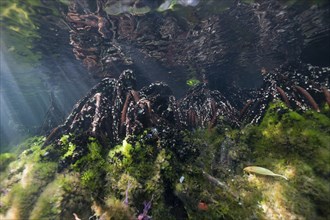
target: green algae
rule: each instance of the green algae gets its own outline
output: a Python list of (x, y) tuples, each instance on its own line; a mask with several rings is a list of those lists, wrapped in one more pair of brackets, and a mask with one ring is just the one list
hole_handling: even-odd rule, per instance
[(27, 219), (30, 211), (33, 207), (34, 201), (36, 201), (41, 189), (52, 180), (57, 168), (57, 163), (51, 162), (44, 162), (40, 161), (40, 156), (44, 153), (41, 148), (43, 138), (37, 137), (28, 139), (17, 148), (17, 159), (9, 164), (6, 169), (1, 171), (1, 188), (9, 192), (2, 196), (4, 206), (1, 207), (1, 214), (5, 214), (11, 206), (13, 215), (19, 219)]
[(90, 206), (91, 202), (88, 193), (84, 190), (79, 182), (79, 175), (76, 173), (72, 173), (69, 175), (57, 175), (55, 179), (47, 185), (43, 191), (38, 198), (30, 215), (30, 219), (72, 219), (72, 213), (78, 212), (80, 217), (86, 219), (93, 214), (91, 212), (89, 209), (84, 208)]
[[(72, 218), (72, 213), (76, 213), (81, 218), (86, 219), (93, 215), (107, 219), (131, 219), (143, 211), (143, 202), (152, 200), (152, 207), (148, 214), (155, 219), (317, 219), (326, 219), (330, 214), (327, 208), (329, 203), (329, 183), (330, 165), (329, 138), (330, 120), (328, 116), (328, 109), (322, 109), (321, 114), (311, 110), (304, 113), (289, 110), (282, 102), (275, 102), (270, 105), (260, 125), (252, 126), (250, 125), (238, 130), (222, 125), (210, 130), (186, 131), (185, 142), (194, 144), (200, 153), (196, 156), (181, 161), (170, 148), (160, 146), (159, 140), (147, 139), (148, 131), (134, 137), (128, 137), (115, 147), (103, 146), (93, 138), (89, 138), (85, 143), (77, 144), (75, 135), (64, 135), (61, 139), (61, 145), (54, 149), (52, 145), (42, 148), (42, 138), (30, 139), (19, 147), (17, 155), (13, 154), (1, 156), (7, 165), (1, 172), (1, 187), (10, 191), (3, 197), (0, 212), (1, 217), (15, 216), (19, 218), (36, 219), (55, 219)], [(272, 177), (251, 175), (243, 172), (243, 168), (251, 165), (261, 166), (288, 177), (288, 181)], [(57, 159), (66, 162), (67, 166), (60, 173), (56, 172), (58, 165)], [(47, 151), (55, 158), (49, 160), (43, 156)], [(87, 149), (76, 159), (79, 149)], [(201, 209), (198, 204), (205, 203), (207, 208)], [(123, 203), (127, 196), (128, 205)]]
[[(255, 147), (256, 153), (256, 157), (261, 156), (261, 154), (267, 154), (267, 151), (271, 152), (272, 158), (276, 157), (280, 158), (285, 156), (285, 160), (299, 159), (303, 160), (313, 167), (314, 170), (326, 177), (329, 173), (329, 166), (328, 159), (330, 159), (329, 154), (328, 143), (330, 143), (330, 139), (329, 135), (330, 129), (330, 119), (323, 114), (311, 111), (301, 114), (294, 112), (276, 104), (271, 105), (263, 121), (254, 134), (260, 138), (252, 139), (251, 144)], [(279, 113), (277, 112), (284, 110), (285, 112)]]
[(102, 177), (106, 174), (104, 168), (105, 164), (105, 160), (103, 155), (107, 155), (103, 152), (104, 150), (101, 145), (92, 138), (89, 139), (90, 142), (87, 145), (88, 153), (80, 159), (70, 166), (76, 171), (81, 173), (81, 184), (92, 192), (96, 194), (102, 189), (104, 185), (104, 181)]
[[(323, 219), (330, 214), (325, 207), (330, 203), (330, 199), (325, 195), (329, 195), (329, 183), (328, 183), (330, 160), (329, 146), (330, 140), (329, 134), (330, 130), (330, 119), (325, 114), (309, 111), (301, 114), (287, 109), (280, 103), (273, 103), (270, 107), (261, 125), (251, 132), (260, 138), (252, 139), (250, 145), (255, 148), (254, 152), (255, 164), (261, 165), (276, 169), (276, 171), (289, 174), (290, 183), (283, 188), (289, 196), (285, 198), (288, 204), (292, 204), (291, 212), (297, 213), (310, 219), (318, 218)], [(299, 206), (296, 201), (300, 201)], [(291, 200), (295, 197), (295, 201)]]
[(94, 209), (97, 216), (102, 216), (103, 219), (120, 219), (125, 220), (125, 219), (129, 220), (130, 219), (134, 219), (134, 211), (129, 207), (124, 204), (123, 203), (122, 201), (115, 198), (107, 198), (105, 202), (105, 205), (100, 206), (94, 205)]
[[(321, 113), (311, 111), (300, 113), (287, 109), (283, 103), (278, 102), (271, 104), (260, 126), (247, 126), (240, 130), (228, 130), (222, 133), (223, 129), (218, 129), (219, 133), (212, 131), (208, 135), (206, 131), (197, 132), (195, 140), (202, 146), (203, 151), (190, 170), (185, 175), (185, 181), (176, 187), (177, 193), (183, 201), (195, 201), (195, 211), (192, 204), (188, 205), (188, 212), (191, 219), (205, 218), (202, 213), (196, 211), (196, 203), (200, 200), (206, 201), (209, 205), (208, 214), (210, 219), (247, 219), (254, 218), (279, 219), (283, 216), (289, 218), (325, 219), (329, 214), (326, 207), (330, 202), (328, 196), (330, 192), (328, 183), (330, 159), (329, 154), (329, 137), (330, 121), (326, 109)], [(279, 173), (284, 174), (289, 177), (289, 182), (278, 180), (271, 178), (242, 174), (243, 165), (258, 165), (269, 168)], [(214, 187), (210, 180), (208, 184), (203, 184), (200, 166), (227, 187)], [(223, 143), (230, 145), (227, 155), (227, 161), (232, 161), (232, 164), (220, 163), (216, 158), (222, 155), (217, 152)]]
[(2, 153), (4, 154), (0, 154), (0, 171), (4, 171), (6, 169), (10, 162), (13, 162), (11, 161), (15, 160), (16, 156), (14, 154), (10, 153)]
[[(3, 196), (3, 199), (5, 206), (1, 211), (1, 215), (8, 211), (9, 207), (14, 207), (15, 212), (15, 216), (19, 219), (28, 219), (29, 214), (33, 207), (35, 202), (40, 194), (43, 188), (52, 180), (56, 170), (57, 164), (55, 163), (31, 163), (27, 162), (24, 166), (23, 170), (21, 169), (17, 170), (14, 174), (10, 173), (11, 177), (8, 181), (2, 181), (1, 186), (9, 191), (8, 195)], [(15, 176), (20, 176), (20, 178), (16, 178)], [(14, 182), (9, 180), (14, 179)]]
[(1, 188), (6, 192), (1, 196), (2, 200), (0, 212), (0, 217), (7, 219), (67, 219), (71, 218), (74, 211), (80, 212), (83, 217), (88, 218), (92, 213), (85, 209), (87, 203), (88, 207), (91, 203), (89, 194), (85, 193), (83, 187), (80, 183), (79, 175), (73, 172), (67, 175), (56, 174), (57, 172), (58, 163), (45, 160), (43, 156), (47, 151), (47, 148), (42, 148), (44, 137), (37, 137), (31, 138), (26, 141), (17, 148), (18, 155), (16, 160), (10, 163), (5, 170), (1, 171)]
[[(140, 204), (153, 198), (152, 212), (152, 216), (157, 219), (164, 218), (173, 219), (173, 216), (169, 213), (169, 209), (165, 204), (165, 194), (167, 182), (178, 178), (178, 176), (174, 171), (172, 166), (173, 162), (173, 154), (164, 149), (156, 148), (158, 147), (138, 142), (130, 145), (125, 139), (122, 145), (117, 146), (109, 152), (107, 173), (107, 184), (109, 189), (109, 194), (116, 195), (122, 199), (129, 182), (130, 184), (130, 198), (132, 198), (131, 205)], [(135, 208), (140, 208), (139, 206)]]

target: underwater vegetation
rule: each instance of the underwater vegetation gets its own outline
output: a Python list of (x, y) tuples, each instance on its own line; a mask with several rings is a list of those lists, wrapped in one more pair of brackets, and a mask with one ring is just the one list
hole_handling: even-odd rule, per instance
[[(35, 63), (45, 58), (37, 46), (42, 37), (41, 27), (51, 24), (52, 39), (64, 36), (77, 60), (81, 60), (92, 76), (101, 80), (76, 105), (64, 123), (53, 129), (47, 137), (39, 136), (28, 139), (10, 152), (0, 154), (0, 219), (136, 219), (140, 220), (203, 219), (328, 219), (330, 215), (329, 207), (330, 150), (329, 69), (326, 62), (318, 66), (299, 61), (306, 47), (314, 47), (313, 41), (323, 42), (328, 39), (328, 8), (317, 8), (326, 1), (313, 1), (304, 8), (292, 10), (300, 1), (223, 1), (171, 0), (157, 1), (67, 0), (53, 1), (64, 9), (45, 11), (62, 18), (48, 23), (35, 17), (46, 9), (41, 9), (42, 0), (30, 0), (20, 4), (16, 1), (1, 1), (0, 21), (8, 24), (5, 29), (6, 53), (26, 57), (26, 63)], [(143, 61), (137, 61), (135, 53), (156, 61), (175, 75), (180, 72), (183, 83), (191, 89), (177, 100), (169, 86), (161, 81), (138, 87), (135, 72), (141, 72)], [(249, 68), (253, 72), (261, 70), (263, 87), (247, 93), (238, 85), (242, 71), (248, 79)], [(18, 82), (28, 85), (28, 74), (24, 71)], [(231, 75), (221, 83), (225, 87), (216, 90), (211, 86)], [(48, 50), (52, 61), (63, 54)], [(63, 36), (56, 27), (63, 26), (68, 30)], [(30, 85), (43, 84), (40, 77)], [(28, 38), (23, 46), (20, 42), (21, 37)], [(41, 10), (32, 11), (29, 5)], [(218, 2), (210, 7), (210, 2)], [(231, 39), (239, 39), (235, 44)], [(218, 73), (220, 70), (229, 74)]]
[[(330, 215), (328, 207), (330, 203), (329, 193), (330, 157), (329, 144), (330, 120), (328, 107), (323, 107), (320, 112), (310, 110), (302, 113), (287, 108), (285, 104), (277, 100), (270, 104), (260, 125), (249, 125), (234, 129), (224, 124), (218, 124), (214, 129), (199, 129), (192, 131), (181, 130), (181, 143), (188, 145), (198, 153), (181, 156), (176, 149), (181, 145), (165, 146), (166, 140), (162, 140), (161, 132), (148, 129), (137, 135), (130, 135), (114, 146), (106, 146), (99, 143), (95, 138), (85, 136), (84, 141), (77, 142), (79, 134), (66, 134), (61, 137), (59, 145), (42, 146), (45, 139), (41, 137), (32, 138), (21, 144), (17, 152), (0, 154), (1, 172), (1, 204), (0, 215), (2, 219), (75, 219), (73, 212), (80, 219), (170, 219), (327, 219)], [(287, 180), (269, 175), (271, 173), (285, 176)]]

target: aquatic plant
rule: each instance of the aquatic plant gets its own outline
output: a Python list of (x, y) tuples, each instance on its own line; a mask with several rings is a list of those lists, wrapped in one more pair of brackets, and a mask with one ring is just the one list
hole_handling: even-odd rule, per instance
[(104, 150), (100, 144), (94, 139), (90, 138), (86, 146), (88, 150), (85, 155), (80, 158), (74, 162), (70, 166), (76, 171), (81, 173), (81, 184), (85, 187), (90, 191), (96, 194), (103, 188), (104, 184), (104, 180), (101, 179), (104, 175), (105, 169), (104, 167), (106, 163), (104, 156)]
[(12, 165), (9, 169), (10, 178), (3, 180), (1, 184), (3, 188), (9, 191), (6, 195), (3, 195), (3, 201), (5, 205), (1, 210), (1, 214), (7, 213), (5, 216), (10, 217), (17, 219), (27, 219), (35, 203), (43, 188), (52, 180), (56, 170), (57, 164), (53, 163), (36, 163), (28, 159), (24, 162), (18, 165), (23, 169), (13, 166), (16, 164), (10, 164)]
[(169, 162), (171, 158), (170, 154), (166, 153), (165, 149), (161, 150), (154, 146), (138, 142), (130, 144), (124, 140), (123, 145), (119, 145), (109, 152), (107, 177), (110, 191), (109, 194), (119, 195), (123, 196), (128, 182), (131, 184), (130, 190), (131, 198), (130, 204), (140, 204), (144, 201), (142, 199), (154, 194), (155, 205), (153, 206), (152, 215), (156, 219), (158, 215), (157, 213), (164, 213), (165, 210), (161, 211), (165, 206), (162, 205), (164, 202), (163, 198), (164, 194), (164, 181), (168, 178), (172, 178), (171, 163)]
[(89, 197), (89, 193), (84, 189), (80, 183), (79, 174), (73, 172), (66, 175), (60, 174), (56, 176), (54, 180), (48, 184), (40, 195), (33, 208), (30, 215), (30, 219), (62, 219), (60, 218), (71, 219), (72, 217), (72, 213), (79, 212), (79, 216), (85, 219), (91, 216), (92, 212), (84, 207), (91, 207), (91, 201)]
[[(20, 151), (19, 159), (11, 158), (7, 168), (1, 171), (1, 188), (8, 190), (2, 192), (1, 217), (60, 219), (60, 216), (71, 219), (74, 212), (81, 220), (92, 216), (100, 218), (133, 219), (138, 217), (158, 219), (269, 219), (292, 218), (325, 219), (329, 214), (327, 207), (330, 201), (326, 195), (330, 193), (328, 183), (330, 154), (328, 148), (329, 138), (327, 134), (330, 128), (329, 108), (320, 108), (321, 112), (310, 111), (299, 113), (290, 109), (283, 102), (273, 102), (269, 107), (260, 125), (249, 125), (240, 129), (218, 126), (212, 129), (198, 129), (194, 131), (187, 131), (182, 143), (193, 143), (199, 153), (183, 160), (175, 152), (174, 148), (180, 146), (167, 146), (161, 130), (154, 137), (148, 129), (140, 134), (127, 137), (119, 144), (113, 147), (104, 147), (94, 138), (79, 139), (87, 142), (77, 142), (77, 135), (64, 135), (61, 139), (62, 147), (56, 151), (51, 151), (52, 145), (42, 148), (38, 138)], [(273, 171), (285, 175), (289, 180), (262, 175), (247, 174), (243, 169), (251, 165), (266, 167)], [(66, 164), (57, 174), (58, 163), (53, 161), (53, 157), (43, 156), (47, 152), (57, 152), (56, 157)], [(143, 203), (152, 199), (152, 203)]]
[(15, 154), (9, 153), (3, 153), (1, 154), (0, 155), (0, 172), (5, 170), (11, 161), (12, 162), (16, 158)]
[[(248, 126), (240, 130), (226, 130), (225, 137), (213, 138), (218, 134), (214, 131), (209, 134), (211, 138), (203, 132), (195, 135), (195, 141), (200, 141), (204, 152), (196, 161), (196, 167), (184, 174), (184, 182), (176, 184), (176, 192), (180, 199), (184, 201), (190, 218), (203, 215), (203, 211), (198, 212), (197, 205), (198, 201), (205, 201), (208, 207), (208, 214), (211, 218), (240, 219), (252, 218), (252, 216), (259, 218), (278, 219), (282, 216), (286, 218), (298, 218), (303, 217), (325, 219), (328, 214), (325, 208), (330, 201), (323, 196), (329, 193), (327, 181), (329, 162), (329, 150), (327, 149), (329, 138), (326, 134), (329, 130), (329, 118), (323, 114), (312, 111), (300, 114), (287, 108), (282, 102), (271, 104), (261, 124), (257, 126)], [(274, 168), (277, 172), (283, 174), (289, 178), (288, 182), (255, 175), (243, 175), (244, 165), (257, 164), (261, 166)], [(208, 182), (200, 181), (204, 170), (214, 175), (208, 175), (203, 179)], [(308, 138), (304, 138), (305, 134), (309, 134)], [(316, 190), (312, 194), (311, 189)], [(229, 211), (235, 209), (235, 213)], [(304, 185), (301, 181), (306, 181)], [(195, 201), (191, 205), (190, 201)], [(214, 184), (220, 182), (222, 184)]]
[[(249, 128), (252, 136), (248, 143), (254, 148), (254, 156), (255, 160), (254, 164), (273, 167), (279, 170), (289, 178), (289, 183), (273, 187), (280, 187), (284, 195), (278, 195), (282, 202), (280, 203), (293, 204), (292, 198), (301, 201), (299, 206), (293, 206), (290, 211), (306, 217), (313, 218), (319, 213), (319, 219), (329, 214), (325, 208), (326, 204), (330, 202), (329, 199), (325, 199), (321, 194), (327, 194), (329, 190), (326, 186), (327, 178), (329, 174), (329, 163), (330, 155), (327, 146), (330, 140), (327, 134), (329, 132), (330, 120), (326, 115), (311, 111), (301, 114), (290, 110), (281, 103), (278, 102), (271, 105), (259, 127)], [(270, 188), (266, 189), (266, 185), (262, 186), (265, 182), (262, 179), (259, 183), (255, 183), (265, 190), (265, 194), (274, 191)], [(312, 188), (322, 191), (322, 193), (310, 193), (311, 185), (307, 186), (303, 182), (313, 184)], [(276, 213), (275, 206), (269, 205), (276, 200), (274, 200), (267, 202), (268, 209)], [(283, 207), (282, 211), (277, 209), (279, 215), (285, 208)], [(313, 201), (318, 201), (316, 207)], [(308, 200), (313, 196), (313, 200)]]

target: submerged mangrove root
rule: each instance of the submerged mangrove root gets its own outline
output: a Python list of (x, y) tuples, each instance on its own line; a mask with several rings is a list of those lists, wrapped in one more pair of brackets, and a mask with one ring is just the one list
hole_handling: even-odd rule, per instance
[(283, 100), (288, 108), (291, 108), (291, 106), (288, 98), (284, 91), (284, 90), (277, 86), (276, 89), (280, 94)]
[(325, 87), (323, 87), (322, 90), (324, 94), (326, 101), (329, 107), (330, 107), (330, 94), (329, 90)]
[(318, 112), (320, 112), (320, 108), (319, 107), (313, 98), (306, 90), (299, 86), (295, 86), (295, 87), (301, 94), (305, 96), (305, 97), (309, 102), (315, 111), (316, 110)]

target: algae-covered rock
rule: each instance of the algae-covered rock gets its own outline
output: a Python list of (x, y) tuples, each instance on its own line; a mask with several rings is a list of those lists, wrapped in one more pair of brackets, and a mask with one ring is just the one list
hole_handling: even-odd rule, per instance
[[(2, 199), (1, 210), (1, 217), (17, 219), (28, 219), (30, 212), (33, 207), (35, 202), (45, 186), (51, 181), (56, 172), (57, 163), (51, 162), (43, 162), (39, 159), (41, 154), (43, 153), (39, 145), (31, 145), (30, 148), (22, 152), (15, 161), (10, 163), (5, 171), (1, 172), (1, 188), (2, 190), (1, 195)], [(38, 144), (37, 140), (34, 144)]]
[[(297, 215), (307, 219), (326, 219), (330, 214), (326, 207), (330, 204), (330, 199), (327, 195), (330, 193), (329, 184), (329, 173), (330, 160), (329, 147), (330, 139), (329, 135), (330, 127), (330, 120), (328, 116), (328, 110), (323, 111), (324, 114), (311, 111), (301, 114), (287, 109), (280, 103), (275, 103), (270, 106), (264, 119), (260, 126), (254, 128), (251, 134), (258, 137), (251, 139), (250, 145), (254, 147), (254, 164), (266, 166), (270, 168), (274, 168), (276, 172), (286, 175), (289, 179), (288, 183), (283, 183), (276, 192), (282, 192), (277, 196), (280, 207), (275, 200), (263, 203), (265, 212), (269, 215), (283, 215), (289, 218), (298, 218)], [(271, 184), (265, 194), (274, 194), (276, 187)], [(262, 181), (259, 185), (267, 187)]]
[(55, 180), (48, 184), (38, 198), (34, 206), (29, 218), (32, 219), (71, 219), (74, 212), (75, 213), (79, 213), (79, 217), (86, 219), (93, 215), (92, 214), (90, 207), (92, 203), (88, 193), (86, 190), (84, 190), (80, 183), (79, 174), (75, 173), (64, 175), (61, 174), (56, 176)]
[[(210, 219), (322, 219), (326, 219), (329, 214), (326, 208), (330, 202), (329, 196), (329, 138), (330, 120), (328, 116), (328, 110), (324, 109), (321, 114), (311, 110), (301, 114), (286, 108), (283, 103), (278, 102), (271, 104), (261, 124), (257, 126), (248, 126), (239, 130), (228, 130), (223, 137), (221, 134), (206, 132), (198, 132), (195, 138), (203, 150), (192, 167), (185, 175), (184, 182), (176, 185), (176, 192), (186, 205), (189, 217), (193, 219), (196, 215), (203, 219), (202, 214), (197, 212), (197, 202), (202, 201), (208, 204), (208, 215)], [(244, 174), (243, 168), (250, 165), (262, 166), (287, 177), (288, 181), (271, 177)], [(207, 172), (208, 175), (201, 175), (201, 172)]]
[(0, 154), (0, 171), (2, 171), (6, 169), (10, 162), (13, 162), (11, 161), (15, 160), (15, 155), (11, 153), (2, 153), (4, 154)]
[[(65, 134), (58, 145), (41, 147), (44, 138), (30, 139), (23, 144), (17, 154), (1, 154), (0, 159), (5, 166), (1, 171), (1, 202), (0, 217), (7, 219), (74, 219), (73, 214), (82, 219), (135, 219), (139, 218), (168, 219), (326, 219), (330, 214), (327, 208), (330, 202), (329, 177), (330, 172), (329, 135), (330, 128), (329, 109), (323, 109), (320, 113), (313, 111), (301, 113), (290, 110), (281, 102), (271, 103), (261, 124), (235, 129), (221, 125), (213, 129), (204, 130), (186, 131), (180, 136), (172, 136), (181, 140), (168, 140), (170, 135), (163, 135), (161, 130), (154, 134), (149, 128), (140, 134), (127, 137), (120, 143), (115, 146), (104, 146), (94, 138)], [(288, 178), (288, 180), (271, 176), (250, 174), (243, 171), (246, 166), (260, 166)], [(176, 149), (180, 147), (180, 143), (189, 147), (189, 151), (198, 152), (181, 158)]]

